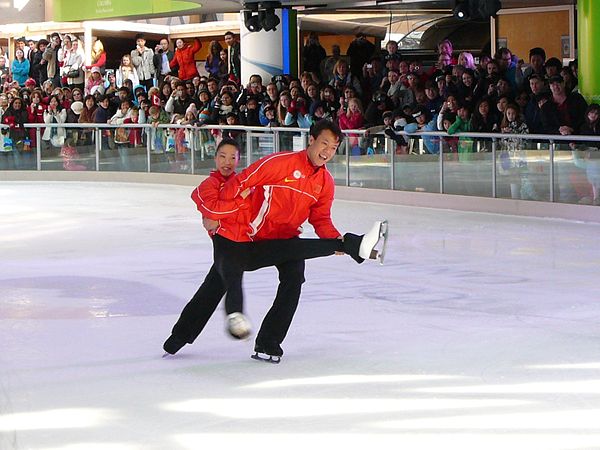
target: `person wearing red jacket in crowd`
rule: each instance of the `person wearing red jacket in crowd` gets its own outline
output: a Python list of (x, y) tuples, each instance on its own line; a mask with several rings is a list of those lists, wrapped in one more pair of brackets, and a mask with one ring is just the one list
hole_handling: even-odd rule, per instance
[(194, 77), (199, 76), (194, 56), (196, 52), (200, 50), (202, 46), (201, 42), (196, 38), (193, 44), (187, 44), (180, 38), (176, 40), (176, 50), (173, 58), (169, 63), (171, 70), (178, 66), (178, 75), (179, 79), (185, 82), (193, 79)]
[[(36, 90), (32, 92), (30, 99), (30, 103), (27, 107), (28, 114), (31, 122), (34, 123), (44, 123), (44, 112), (47, 107), (43, 102), (43, 97), (41, 91)], [(31, 143), (32, 148), (36, 147), (36, 128), (30, 128), (29, 132)], [(43, 134), (45, 128), (41, 128), (41, 133)]]
[[(362, 129), (364, 122), (364, 117), (361, 104), (359, 98), (350, 98), (348, 101), (348, 107), (346, 112), (338, 116), (339, 125), (342, 130), (353, 130)], [(357, 151), (360, 155), (360, 150), (355, 150), (359, 143), (359, 135), (355, 134), (349, 134), (349, 143), (353, 155)]]
[(241, 284), (243, 272), (274, 265), (281, 268), (291, 261), (300, 262), (303, 270), (305, 259), (327, 256), (344, 251), (359, 263), (364, 261), (360, 254), (369, 257), (378, 237), (371, 232), (367, 238), (349, 233), (345, 234), (343, 240), (332, 224), (327, 230), (328, 239), (297, 239), (298, 231), (280, 236), (272, 232), (274, 239), (252, 241), (248, 236), (236, 242), (220, 236), (229, 225), (241, 232), (248, 232), (253, 214), (251, 189), (247, 188), (230, 200), (222, 200), (219, 193), (229, 181), (233, 182), (235, 168), (239, 160), (239, 145), (235, 140), (224, 138), (216, 150), (216, 170), (192, 192), (192, 197), (203, 217), (204, 224), (213, 239), (215, 261), (202, 285), (183, 310), (163, 348), (168, 354), (174, 354), (186, 344), (194, 342), (214, 312), (223, 295), (227, 293), (225, 302), (228, 330), (233, 337), (241, 339), (250, 335), (250, 324), (242, 313), (243, 297)]

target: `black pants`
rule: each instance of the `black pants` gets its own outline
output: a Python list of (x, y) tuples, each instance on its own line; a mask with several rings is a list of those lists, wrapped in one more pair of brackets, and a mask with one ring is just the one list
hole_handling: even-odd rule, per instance
[[(140, 85), (141, 85), (145, 86), (146, 90), (147, 93), (149, 89), (154, 86), (154, 82), (153, 78), (149, 78), (151, 79), (143, 80), (139, 80)], [(134, 88), (135, 90), (135, 85)]]
[(243, 306), (242, 278), (244, 271), (252, 271), (263, 267), (276, 266), (279, 272), (279, 287), (273, 304), (266, 316), (256, 339), (257, 344), (265, 345), (280, 344), (286, 336), (298, 303), (304, 276), (304, 260), (331, 255), (344, 249), (341, 239), (303, 239), (273, 240), (238, 243), (217, 235), (213, 238), (214, 252), (214, 263), (201, 286), (185, 307), (171, 333), (190, 344), (197, 338), (214, 312), (222, 297), (227, 293), (226, 308), (227, 313), (241, 311)]

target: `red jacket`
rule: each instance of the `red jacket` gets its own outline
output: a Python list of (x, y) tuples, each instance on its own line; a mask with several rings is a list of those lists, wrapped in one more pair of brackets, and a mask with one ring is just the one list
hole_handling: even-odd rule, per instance
[(313, 225), (318, 236), (322, 238), (336, 238), (341, 235), (332, 222), (330, 212), (334, 196), (334, 180), (325, 166), (316, 168), (308, 159), (307, 150), (299, 152), (286, 152), (278, 153), (262, 158), (251, 165), (226, 183), (220, 192), (219, 198), (223, 200), (235, 201), (238, 207), (244, 202), (239, 195), (248, 188), (254, 188), (253, 194), (247, 199), (251, 221), (247, 224), (227, 218), (221, 220), (217, 233), (231, 240), (240, 242), (256, 240), (277, 239), (288, 239), (298, 236), (302, 230), (301, 225), (307, 220)]
[(178, 66), (178, 78), (181, 80), (190, 80), (199, 75), (198, 73), (194, 57), (195, 53), (201, 49), (202, 45), (198, 39), (195, 39), (193, 45), (186, 45), (181, 49), (176, 50), (173, 58), (169, 64), (172, 70), (173, 69)]
[(354, 130), (362, 128), (363, 124), (363, 115), (360, 113), (353, 113), (348, 118), (347, 114), (342, 114), (338, 116), (339, 125), (342, 130), (348, 130), (346, 129)]
[(249, 222), (249, 218), (247, 205), (242, 201), (228, 201), (219, 199), (219, 192), (227, 180), (231, 179), (236, 174), (233, 174), (226, 178), (218, 171), (216, 170), (211, 172), (209, 177), (204, 180), (191, 194), (191, 198), (196, 204), (203, 217), (218, 221), (228, 216), (235, 216), (235, 219), (247, 223)]
[[(127, 128), (129, 139), (130, 145), (134, 147), (142, 145), (142, 134), (143, 128)], [(135, 122), (130, 118), (128, 118), (123, 121), (124, 124), (136, 124), (138, 123), (137, 119)]]

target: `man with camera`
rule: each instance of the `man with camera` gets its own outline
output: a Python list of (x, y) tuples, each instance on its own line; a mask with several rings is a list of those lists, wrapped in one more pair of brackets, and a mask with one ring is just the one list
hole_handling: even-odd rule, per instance
[(167, 38), (164, 38), (160, 40), (160, 42), (155, 48), (155, 54), (153, 58), (153, 63), (155, 68), (155, 72), (157, 76), (158, 84), (160, 87), (164, 81), (164, 80), (167, 75), (172, 74), (170, 63), (174, 56), (174, 52), (169, 49), (169, 42)]
[(59, 66), (59, 52), (61, 48), (61, 42), (60, 35), (56, 32), (51, 35), (50, 41), (50, 45), (48, 45), (42, 55), (42, 59), (46, 61), (46, 67), (48, 79), (51, 80), (54, 87), (61, 87), (61, 80)]
[(148, 91), (153, 85), (153, 80), (155, 72), (154, 61), (154, 53), (152, 49), (146, 47), (146, 41), (143, 34), (136, 34), (136, 49), (131, 51), (131, 61), (136, 69), (139, 78), (140, 84), (146, 87)]
[(354, 40), (350, 44), (347, 51), (347, 54), (350, 59), (350, 69), (352, 74), (357, 77), (361, 77), (361, 70), (364, 64), (370, 60), (375, 51), (375, 45), (369, 41), (364, 33), (359, 32)]
[(375, 56), (370, 59), (370, 61), (364, 64), (363, 69), (363, 84), (365, 87), (365, 94), (372, 95), (375, 91), (379, 89), (384, 77), (383, 71), (383, 67), (380, 57)]

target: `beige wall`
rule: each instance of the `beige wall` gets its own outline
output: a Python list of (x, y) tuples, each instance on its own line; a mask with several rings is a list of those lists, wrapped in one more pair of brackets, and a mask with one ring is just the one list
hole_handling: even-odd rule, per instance
[[(0, 25), (5, 24), (24, 23), (41, 22), (45, 21), (45, 2), (42, 0), (29, 0), (26, 6), (20, 11), (12, 6), (4, 6), (0, 7)], [(7, 4), (13, 5), (13, 0), (9, 1), (6, 1)]]
[(530, 48), (541, 47), (545, 49), (548, 58), (555, 57), (562, 60), (562, 49), (561, 36), (569, 36), (569, 11), (538, 12), (534, 13), (504, 14), (499, 15), (497, 19), (497, 39), (506, 39), (508, 48), (515, 54), (527, 62)]

